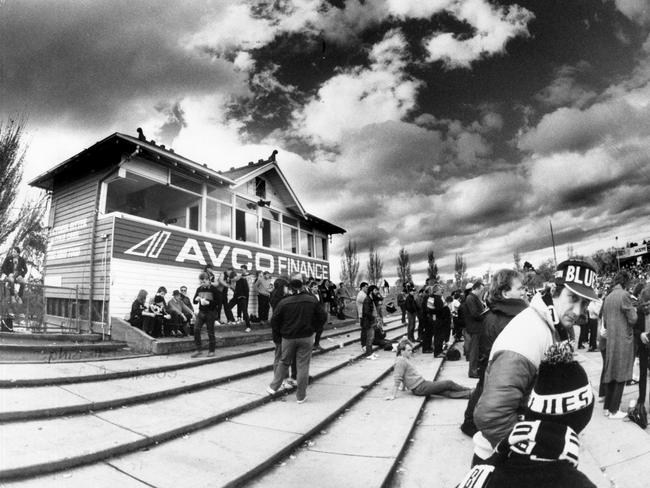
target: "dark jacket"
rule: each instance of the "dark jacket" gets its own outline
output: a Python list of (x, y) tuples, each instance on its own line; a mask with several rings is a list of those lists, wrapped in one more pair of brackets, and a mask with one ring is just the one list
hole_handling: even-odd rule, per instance
[(485, 370), (488, 362), (493, 343), (504, 328), (515, 316), (527, 308), (528, 304), (524, 300), (518, 299), (504, 299), (495, 301), (490, 304), (490, 310), (485, 314), (483, 322), (483, 328), (479, 340), (479, 363)]
[(408, 313), (417, 313), (417, 303), (416, 305), (415, 297), (410, 293), (408, 293), (406, 297), (405, 303), (405, 307)]
[[(202, 285), (198, 287), (193, 298), (193, 302), (199, 304), (199, 312), (212, 312), (216, 310), (220, 294), (220, 292), (217, 287), (212, 284), (205, 286)], [(202, 305), (199, 301), (199, 297), (209, 301), (208, 305)]]
[(377, 321), (377, 312), (374, 300), (368, 295), (364, 300), (362, 308), (361, 328), (365, 329), (369, 328), (374, 327)]
[(129, 320), (129, 323), (133, 326), (142, 329), (143, 319), (142, 313), (147, 307), (140, 301), (136, 299), (132, 304)]
[(464, 303), (464, 312), (463, 316), (466, 329), (469, 334), (479, 334), (482, 329), (483, 316), (482, 314), (484, 307), (479, 298), (473, 293), (469, 293)]
[(280, 338), (291, 339), (309, 337), (317, 331), (321, 330), (327, 319), (327, 314), (318, 299), (309, 293), (304, 291), (297, 294), (284, 297), (275, 309), (271, 321), (274, 342), (280, 342)]
[(26, 263), (22, 256), (17, 256), (17, 262), (14, 270), (14, 266), (13, 257), (9, 254), (4, 261), (1, 269), (2, 273), (8, 275), (12, 273), (14, 274), (14, 277), (25, 277), (28, 271)]
[(243, 277), (236, 281), (234, 292), (234, 298), (244, 298), (249, 299), (249, 286), (246, 278)]

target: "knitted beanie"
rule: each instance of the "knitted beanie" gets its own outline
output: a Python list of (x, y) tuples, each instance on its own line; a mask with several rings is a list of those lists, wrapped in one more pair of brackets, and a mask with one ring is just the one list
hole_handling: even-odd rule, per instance
[(581, 432), (589, 422), (593, 411), (594, 397), (586, 372), (579, 363), (574, 360), (572, 345), (567, 341), (552, 345), (548, 348), (540, 365), (536, 382), (529, 398), (528, 406), (525, 416), (526, 420), (542, 420), (562, 424), (571, 428), (577, 433)]

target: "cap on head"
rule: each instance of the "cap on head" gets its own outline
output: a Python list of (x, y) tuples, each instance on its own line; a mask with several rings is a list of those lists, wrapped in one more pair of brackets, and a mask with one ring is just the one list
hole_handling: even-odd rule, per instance
[(566, 341), (550, 346), (547, 350), (538, 370), (538, 375), (533, 390), (530, 395), (527, 410), (525, 414), (527, 420), (545, 420), (565, 425), (571, 428), (577, 433), (581, 432), (588, 423), (592, 416), (594, 401), (594, 395), (586, 373), (582, 367), (573, 357), (573, 350), (570, 342)]
[(555, 275), (555, 282), (558, 286), (562, 284), (572, 292), (577, 295), (585, 299), (592, 300), (597, 300), (598, 298), (595, 288), (597, 275), (593, 266), (587, 262), (582, 260), (567, 260), (560, 263), (557, 267)]

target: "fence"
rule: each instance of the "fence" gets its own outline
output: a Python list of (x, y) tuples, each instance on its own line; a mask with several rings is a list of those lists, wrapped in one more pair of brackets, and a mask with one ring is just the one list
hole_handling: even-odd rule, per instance
[[(17, 332), (45, 332), (72, 333), (76, 334), (81, 332), (81, 322), (88, 317), (83, 308), (83, 302), (79, 300), (79, 288), (55, 287), (38, 283), (13, 284), (6, 280), (0, 280), (0, 317), (3, 323), (3, 330), (12, 329)], [(46, 301), (45, 297), (49, 290), (57, 290), (57, 295), (68, 297), (55, 301), (50, 299)]]

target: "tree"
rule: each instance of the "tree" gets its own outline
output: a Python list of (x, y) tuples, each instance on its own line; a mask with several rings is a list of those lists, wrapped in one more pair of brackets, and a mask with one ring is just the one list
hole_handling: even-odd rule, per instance
[(591, 257), (594, 262), (599, 273), (604, 274), (608, 274), (615, 273), (618, 269), (618, 264), (617, 259), (616, 248), (612, 247), (607, 250), (599, 250), (594, 253)]
[(43, 224), (45, 213), (47, 206), (47, 196), (43, 196), (39, 199), (27, 200), (21, 209), (18, 218), (19, 223), (14, 235), (13, 245), (21, 247), (23, 250), (22, 255), (26, 262), (34, 268), (41, 274), (45, 254), (47, 247), (47, 229)]
[(369, 259), (367, 265), (367, 274), (369, 284), (374, 284), (380, 286), (382, 277), (383, 269), (383, 262), (376, 249), (371, 245), (369, 253)]
[(410, 257), (408, 251), (404, 248), (400, 248), (398, 256), (398, 261), (397, 272), (398, 278), (403, 284), (412, 281), (411, 271), (410, 264)]
[(518, 249), (514, 249), (516, 250), (513, 253), (513, 258), (516, 272), (521, 272), (521, 259), (520, 254)]
[(26, 148), (22, 142), (24, 127), (22, 122), (10, 119), (8, 123), (0, 124), (0, 246), (4, 245), (9, 237), (16, 229), (20, 221), (17, 217), (16, 206), (16, 198), (19, 186), (22, 179), (22, 166)]
[(435, 261), (435, 257), (434, 250), (430, 247), (427, 251), (427, 261), (428, 265), (427, 272), (428, 277), (432, 282), (437, 283), (439, 280), (438, 269), (437, 265)]
[(358, 275), (359, 275), (359, 262), (356, 242), (349, 240), (347, 246), (343, 249), (341, 264), (341, 281), (350, 286), (355, 288)]
[(466, 267), (466, 263), (462, 253), (455, 255), (455, 275), (457, 288), (462, 288), (465, 277)]

